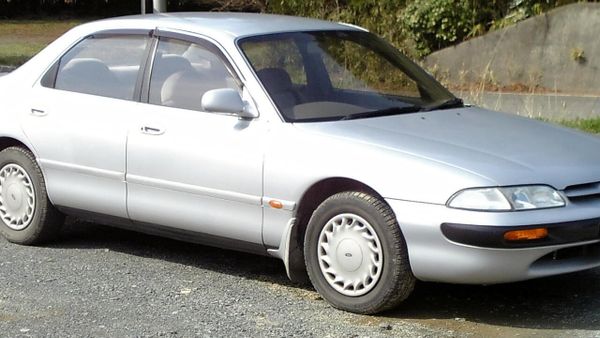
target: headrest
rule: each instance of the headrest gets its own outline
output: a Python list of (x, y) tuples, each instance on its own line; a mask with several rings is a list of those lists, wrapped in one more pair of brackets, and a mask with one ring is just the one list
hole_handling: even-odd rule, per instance
[(119, 82), (117, 78), (103, 62), (97, 59), (89, 58), (77, 58), (67, 62), (57, 76), (56, 88), (78, 92), (113, 97), (119, 97), (123, 95), (119, 90)]
[(201, 110), (201, 98), (204, 93), (203, 86), (203, 82), (201, 78), (193, 72), (178, 72), (166, 78), (161, 90), (161, 103), (166, 106), (188, 109), (197, 110)]
[(67, 73), (70, 75), (78, 75), (83, 77), (87, 77), (94, 78), (98, 76), (102, 78), (108, 77), (113, 78), (113, 76), (108, 67), (101, 61), (97, 59), (91, 58), (77, 58), (69, 61), (62, 69), (62, 74)]
[(180, 71), (190, 71), (193, 69), (189, 61), (185, 58), (181, 56), (177, 55), (164, 55), (157, 59), (153, 67), (153, 77), (158, 78), (164, 79), (170, 75)]
[(262, 82), (266, 89), (271, 93), (276, 93), (292, 89), (292, 82), (289, 74), (284, 69), (278, 68), (265, 68), (258, 71), (257, 72), (258, 77)]

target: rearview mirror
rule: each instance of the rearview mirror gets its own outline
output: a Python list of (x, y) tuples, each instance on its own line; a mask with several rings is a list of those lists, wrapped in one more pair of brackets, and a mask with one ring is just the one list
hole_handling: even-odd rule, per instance
[(242, 118), (253, 118), (257, 117), (254, 113), (247, 111), (246, 107), (238, 91), (230, 88), (224, 88), (220, 89), (216, 89), (208, 91), (202, 96), (201, 103), (203, 110), (209, 112), (234, 114)]

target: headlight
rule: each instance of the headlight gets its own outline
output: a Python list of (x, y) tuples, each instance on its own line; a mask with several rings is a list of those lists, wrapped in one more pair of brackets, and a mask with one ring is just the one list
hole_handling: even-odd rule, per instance
[(454, 195), (448, 202), (448, 206), (453, 208), (477, 210), (488, 211), (499, 211), (522, 210), (561, 207), (565, 205), (565, 201), (556, 190), (548, 186), (538, 185), (533, 186), (525, 186), (490, 188), (480, 188), (463, 190)]

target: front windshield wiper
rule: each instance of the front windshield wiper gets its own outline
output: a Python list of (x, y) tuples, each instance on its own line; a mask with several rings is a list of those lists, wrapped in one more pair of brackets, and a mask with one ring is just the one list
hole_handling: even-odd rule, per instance
[(417, 112), (421, 111), (423, 108), (419, 106), (415, 105), (414, 106), (394, 107), (377, 110), (363, 112), (350, 114), (344, 116), (339, 120), (347, 120), (372, 117), (377, 117), (395, 115)]
[(465, 106), (463, 100), (459, 98), (454, 98), (435, 104), (428, 106), (423, 107), (420, 111), (429, 111), (441, 109), (460, 108)]

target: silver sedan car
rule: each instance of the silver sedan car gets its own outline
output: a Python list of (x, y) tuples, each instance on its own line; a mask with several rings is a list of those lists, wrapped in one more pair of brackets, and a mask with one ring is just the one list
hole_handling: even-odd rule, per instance
[(11, 242), (30, 245), (52, 240), (59, 231), (65, 214), (172, 238), (272, 256), (282, 260), (292, 281), (310, 279), (316, 290), (335, 307), (359, 313), (374, 313), (394, 307), (409, 296), (417, 280), (474, 284), (504, 283), (600, 267), (600, 138), (534, 120), (464, 105), (425, 71), (381, 39), (357, 26), (300, 18), (258, 14), (184, 13), (118, 18), (84, 24), (66, 33), (13, 73), (0, 78), (0, 220), (0, 233)]

